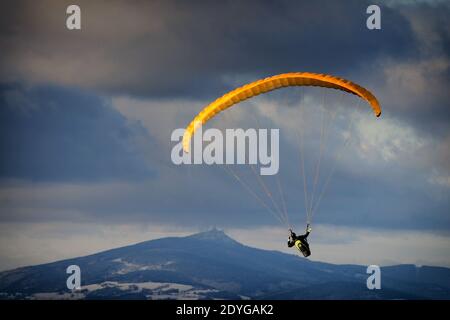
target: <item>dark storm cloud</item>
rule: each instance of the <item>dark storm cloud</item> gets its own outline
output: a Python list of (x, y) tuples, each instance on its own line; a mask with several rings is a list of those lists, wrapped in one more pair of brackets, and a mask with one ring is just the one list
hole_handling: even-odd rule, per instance
[(0, 86), (0, 178), (30, 179), (40, 181), (92, 181), (150, 177), (150, 171), (134, 137), (146, 135), (146, 131), (136, 123), (131, 124), (121, 115), (109, 106), (107, 100), (80, 91), (50, 87), (41, 87), (25, 88), (19, 85)]
[(365, 69), (379, 56), (413, 57), (417, 54), (417, 47), (410, 24), (399, 12), (383, 6), (383, 31), (368, 31), (366, 24), (368, 1), (241, 1), (154, 1), (142, 2), (110, 1), (79, 1), (83, 16), (81, 31), (68, 32), (64, 23), (67, 1), (19, 1), (2, 3), (1, 12), (9, 12), (2, 17), (0, 38), (3, 58), (0, 67), (5, 80), (42, 81), (99, 89), (104, 92), (159, 97), (189, 96), (194, 97), (211, 97), (235, 84), (229, 84), (237, 77), (255, 78), (283, 72), (302, 71), (333, 73), (345, 76), (356, 70)]
[(2, 82), (50, 83), (92, 89), (103, 94), (137, 96), (155, 99), (166, 98), (211, 99), (238, 85), (272, 74), (295, 71), (323, 72), (346, 77), (372, 90), (386, 109), (388, 115), (404, 119), (425, 133), (430, 132), (442, 138), (448, 135), (450, 70), (449, 65), (450, 32), (447, 21), (450, 11), (450, 6), (444, 2), (392, 2), (380, 3), (382, 15), (382, 30), (371, 31), (366, 28), (366, 11), (369, 1), (321, 1), (140, 1), (131, 3), (126, 1), (78, 1), (82, 11), (82, 31), (68, 31), (65, 27), (65, 10), (71, 1), (26, 1), (2, 2), (0, 10), (3, 14), (0, 24), (0, 72)]

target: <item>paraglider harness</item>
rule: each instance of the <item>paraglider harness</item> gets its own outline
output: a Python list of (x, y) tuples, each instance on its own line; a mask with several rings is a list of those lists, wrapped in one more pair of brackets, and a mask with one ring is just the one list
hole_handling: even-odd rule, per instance
[(302, 253), (304, 257), (307, 257), (311, 255), (311, 253), (308, 242), (307, 241), (307, 237), (309, 236), (311, 229), (309, 225), (310, 224), (308, 224), (306, 232), (304, 235), (297, 236), (290, 228), (289, 231), (290, 233), (288, 242), (287, 244), (289, 248), (294, 246)]

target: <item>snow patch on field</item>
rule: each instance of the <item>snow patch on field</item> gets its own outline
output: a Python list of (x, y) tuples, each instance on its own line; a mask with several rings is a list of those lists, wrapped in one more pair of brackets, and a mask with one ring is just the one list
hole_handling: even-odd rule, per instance
[(190, 300), (195, 300), (204, 298), (209, 293), (219, 292), (218, 290), (212, 289), (198, 289), (190, 285), (175, 283), (152, 282), (130, 283), (122, 283), (111, 281), (107, 281), (97, 284), (91, 284), (80, 287), (82, 289), (72, 292), (50, 292), (36, 293), (28, 297), (29, 299), (44, 300), (51, 300), (84, 299), (89, 294), (98, 290), (113, 288), (121, 290), (128, 293), (143, 293), (147, 299), (160, 300), (167, 299)]
[(121, 274), (121, 275), (136, 271), (155, 270), (169, 270), (169, 266), (175, 263), (173, 262), (175, 261), (169, 261), (160, 264), (144, 265), (137, 264), (126, 261), (120, 258), (112, 260), (112, 261), (117, 263), (121, 263), (123, 267), (114, 273), (117, 274)]

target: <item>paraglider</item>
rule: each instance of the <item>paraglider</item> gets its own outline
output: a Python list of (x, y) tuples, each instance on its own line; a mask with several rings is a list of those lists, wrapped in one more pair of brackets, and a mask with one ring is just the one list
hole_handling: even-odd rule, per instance
[(307, 239), (312, 230), (312, 229), (308, 223), (305, 234), (298, 236), (291, 230), (293, 229), (289, 229), (289, 235), (288, 244), (287, 242), (288, 247), (292, 247), (294, 246), (302, 253), (304, 257), (307, 257), (311, 255), (311, 251)]
[[(371, 107), (373, 114), (378, 118), (381, 114), (381, 108), (377, 99), (371, 92), (359, 85), (348, 80), (331, 75), (303, 72), (281, 74), (255, 81), (230, 91), (206, 106), (198, 113), (185, 129), (182, 140), (182, 148), (185, 153), (189, 153), (192, 138), (197, 129), (221, 112), (241, 102), (251, 98), (280, 88), (310, 86), (334, 89), (355, 95), (363, 100)], [(319, 176), (318, 171), (322, 154), (322, 145), (323, 131), (322, 129), (320, 144), (321, 145), (319, 162), (316, 168), (315, 180), (310, 202), (307, 198), (306, 183), (303, 167), (302, 172), (304, 180), (305, 204), (307, 219), (307, 229), (304, 235), (297, 236), (292, 230), (290, 224), (279, 181), (277, 179), (277, 185), (279, 189), (284, 206), (278, 206), (274, 200), (272, 194), (259, 175), (256, 179), (265, 193), (270, 199), (273, 205), (270, 207), (244, 182), (242, 178), (231, 169), (227, 169), (232, 176), (269, 211), (281, 222), (285, 223), (289, 230), (289, 239), (288, 246), (291, 247), (295, 246), (305, 257), (311, 256), (311, 251), (307, 239), (311, 231), (310, 225), (313, 213), (315, 212), (331, 177), (334, 171), (334, 167), (326, 181), (318, 199), (314, 199), (314, 193), (316, 189), (316, 184)], [(250, 166), (252, 170), (256, 175), (254, 168)]]

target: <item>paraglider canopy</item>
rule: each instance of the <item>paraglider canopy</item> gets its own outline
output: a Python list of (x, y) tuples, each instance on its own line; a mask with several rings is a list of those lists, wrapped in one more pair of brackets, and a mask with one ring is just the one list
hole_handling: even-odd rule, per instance
[(348, 80), (330, 75), (303, 72), (305, 73), (287, 73), (273, 76), (250, 83), (229, 92), (224, 95), (205, 107), (191, 122), (186, 129), (183, 138), (183, 148), (184, 152), (190, 152), (190, 142), (193, 135), (198, 127), (206, 122), (220, 112), (240, 102), (263, 93), (269, 92), (280, 88), (292, 86), (314, 86), (331, 88), (348, 92), (356, 95), (368, 102), (374, 113), (378, 118), (381, 114), (381, 108), (375, 96), (366, 89)]

